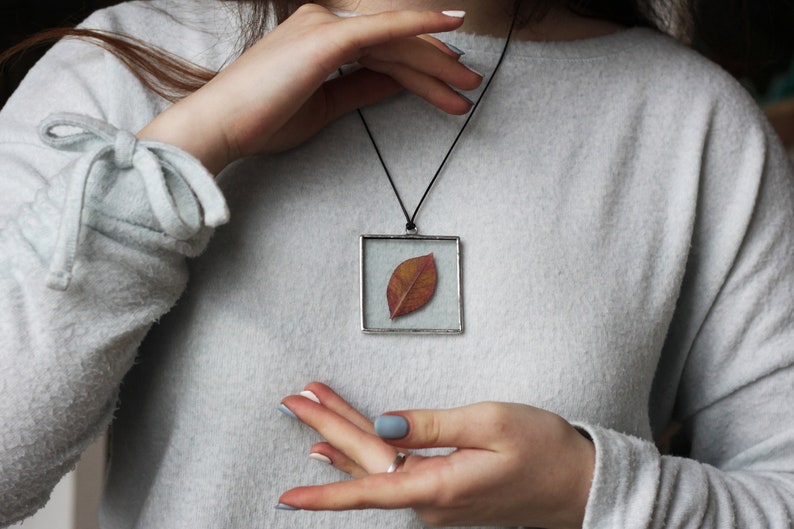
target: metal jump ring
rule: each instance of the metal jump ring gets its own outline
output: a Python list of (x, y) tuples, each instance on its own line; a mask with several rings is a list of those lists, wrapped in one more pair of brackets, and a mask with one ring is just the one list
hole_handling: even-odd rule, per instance
[(406, 453), (399, 452), (394, 460), (386, 472), (389, 473), (394, 473), (404, 462), (407, 457)]

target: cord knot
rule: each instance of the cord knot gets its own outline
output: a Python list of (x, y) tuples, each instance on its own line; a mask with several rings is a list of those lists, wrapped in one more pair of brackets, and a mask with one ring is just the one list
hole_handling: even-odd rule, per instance
[(137, 144), (137, 137), (128, 131), (124, 130), (119, 130), (116, 134), (114, 142), (114, 164), (120, 169), (129, 169), (134, 166), (133, 161)]
[[(175, 147), (162, 143), (138, 139), (131, 133), (96, 119), (81, 115), (64, 113), (50, 116), (40, 126), (40, 138), (48, 145), (60, 150), (83, 153), (73, 168), (67, 187), (60, 227), (53, 251), (47, 283), (50, 288), (64, 291), (69, 286), (79, 243), (83, 210), (90, 182), (104, 178), (110, 164), (101, 164), (100, 161), (111, 162), (119, 169), (134, 170), (143, 183), (144, 190), (155, 219), (164, 234), (178, 240), (185, 241), (196, 235), (204, 225), (214, 227), (227, 221), (229, 214), (225, 201), (212, 176), (196, 159)], [(59, 134), (55, 130), (66, 128), (71, 133)]]

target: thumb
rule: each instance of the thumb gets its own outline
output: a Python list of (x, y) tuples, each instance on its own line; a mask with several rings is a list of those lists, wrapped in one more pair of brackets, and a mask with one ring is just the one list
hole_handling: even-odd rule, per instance
[(510, 427), (509, 408), (499, 403), (481, 403), (463, 407), (445, 410), (418, 410), (391, 412), (380, 416), (374, 423), (376, 434), (388, 443), (407, 448), (429, 448), (440, 447), (496, 449), (505, 432)]

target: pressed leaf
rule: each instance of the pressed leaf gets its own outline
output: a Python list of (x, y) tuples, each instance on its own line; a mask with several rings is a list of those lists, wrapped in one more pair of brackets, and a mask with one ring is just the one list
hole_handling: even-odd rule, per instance
[(437, 281), (437, 273), (433, 253), (423, 256), (409, 259), (397, 266), (392, 275), (387, 288), (387, 296), (391, 319), (406, 315), (423, 307), (429, 302), (435, 292)]

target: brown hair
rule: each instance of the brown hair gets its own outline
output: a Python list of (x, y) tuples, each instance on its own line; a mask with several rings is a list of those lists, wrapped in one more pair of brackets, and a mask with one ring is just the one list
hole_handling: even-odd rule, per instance
[(0, 64), (17, 55), (39, 46), (47, 45), (64, 38), (80, 39), (98, 45), (118, 58), (146, 87), (167, 100), (173, 102), (198, 89), (214, 77), (215, 73), (162, 49), (153, 46), (141, 40), (128, 35), (110, 31), (75, 28), (56, 28), (39, 33), (19, 43), (0, 54)]

